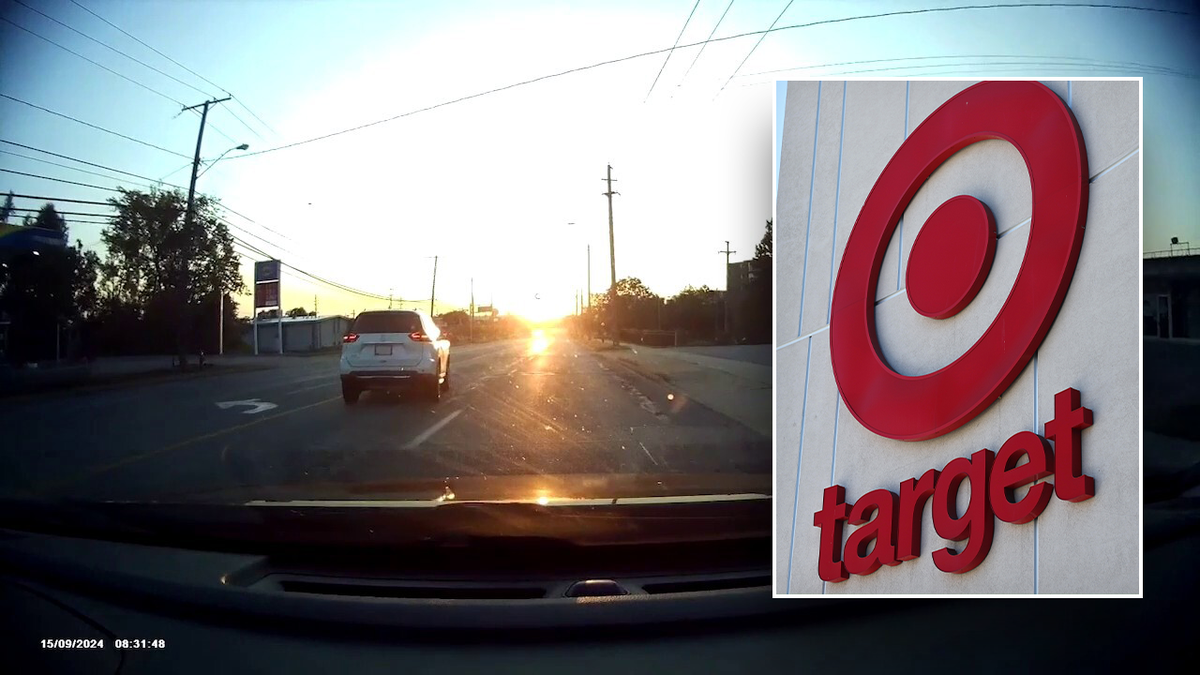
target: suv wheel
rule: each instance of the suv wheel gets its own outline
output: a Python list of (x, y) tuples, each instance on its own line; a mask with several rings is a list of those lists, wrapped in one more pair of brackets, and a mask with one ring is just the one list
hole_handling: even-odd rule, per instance
[(435, 375), (426, 385), (426, 397), (428, 401), (435, 404), (440, 401), (441, 393), (441, 385)]
[(446, 371), (442, 379), (443, 379), (441, 387), (444, 390), (449, 390), (451, 385), (449, 363), (447, 363)]
[(357, 389), (343, 383), (342, 388), (342, 394), (345, 403), (349, 405), (357, 403), (361, 392)]

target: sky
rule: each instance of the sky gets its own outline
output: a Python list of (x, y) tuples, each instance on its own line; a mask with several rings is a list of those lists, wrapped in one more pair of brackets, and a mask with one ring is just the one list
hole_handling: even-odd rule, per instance
[[(143, 182), (40, 152), (45, 150), (186, 187), (200, 118), (179, 108), (230, 92), (237, 98), (210, 111), (201, 154), (207, 161), (244, 142), (200, 177), (197, 190), (222, 200), (235, 236), (284, 262), (283, 303), (329, 314), (387, 307), (387, 299), (357, 295), (313, 280), (296, 269), (377, 296), (394, 295), (396, 306), (428, 308), (437, 255), (436, 312), (467, 307), (473, 287), (476, 302), (539, 319), (573, 311), (575, 294), (588, 286), (588, 245), (593, 294), (609, 286), (608, 206), (603, 179), (611, 164), (617, 278), (635, 276), (667, 297), (690, 285), (723, 288), (726, 240), (736, 261), (750, 258), (773, 211), (776, 80), (813, 77), (1026, 76), (1038, 78), (1145, 75), (1145, 250), (1163, 249), (1170, 236), (1200, 241), (1195, 177), (1200, 176), (1200, 83), (1197, 17), (1088, 7), (983, 9), (888, 16), (797, 27), (815, 21), (962, 5), (966, 2), (818, 2), (695, 0), (647, 2), (399, 2), (134, 0), (20, 0), (27, 5), (170, 75), (156, 72), (10, 0), (0, 2), (0, 92), (160, 147), (150, 148), (0, 97), (0, 138), (39, 150), (0, 143), (0, 168), (109, 187)], [(111, 192), (0, 172), (0, 192), (103, 201)], [(99, 248), (102, 224), (69, 219), (73, 239)], [(17, 24), (137, 82), (131, 82), (12, 25)], [(171, 59), (165, 58), (82, 9), (81, 4)], [(106, 207), (60, 203), (60, 210), (104, 213)], [(248, 282), (252, 259), (266, 257), (239, 245)], [(1188, 10), (1191, 5), (1130, 1), (1132, 5)], [(308, 143), (301, 142), (381, 120), (391, 120)], [(46, 160), (114, 176), (84, 174)], [(37, 208), (42, 200), (18, 200), (18, 206)]]

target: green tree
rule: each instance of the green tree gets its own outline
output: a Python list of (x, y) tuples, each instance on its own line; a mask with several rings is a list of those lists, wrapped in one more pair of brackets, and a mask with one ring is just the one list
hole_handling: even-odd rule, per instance
[(773, 239), (772, 224), (772, 220), (768, 219), (766, 222), (766, 230), (761, 240), (756, 246), (754, 259), (759, 260), (764, 258), (768, 259), (772, 257), (772, 243)]
[(302, 307), (297, 307), (287, 311), (286, 316), (290, 318), (300, 318), (310, 316), (309, 312)]
[(40, 249), (36, 255), (32, 252), (20, 253), (10, 258), (3, 270), (5, 274), (0, 284), (0, 312), (11, 318), (8, 357), (20, 361), (35, 361), (55, 356), (56, 334), (60, 329), (70, 329), (95, 314), (97, 302), (96, 287), (97, 255), (93, 252), (84, 250), (80, 242), (75, 247)]
[(35, 227), (61, 232), (66, 238), (67, 232), (67, 227), (65, 219), (58, 213), (52, 203), (47, 203), (39, 210), (34, 222)]
[(11, 216), (14, 209), (13, 196), (14, 198), (13, 192), (10, 190), (6, 196), (5, 200), (2, 207), (0, 207), (0, 223), (8, 224), (9, 218)]
[[(658, 327), (659, 319), (659, 309), (662, 302), (661, 297), (651, 291), (639, 278), (628, 277), (618, 281), (616, 285), (616, 300), (617, 320), (621, 329), (653, 329)], [(593, 314), (601, 321), (606, 323), (611, 320), (609, 310), (610, 304), (608, 294), (593, 294)]]
[(196, 310), (212, 302), (222, 293), (228, 295), (242, 291), (243, 283), (228, 227), (220, 220), (216, 202), (203, 195), (196, 195), (192, 222), (185, 218), (186, 198), (180, 191), (166, 191), (153, 188), (148, 192), (121, 190), (120, 196), (109, 200), (116, 212), (102, 236), (108, 254), (101, 267), (104, 297), (111, 302), (134, 308), (150, 329), (157, 349), (173, 347), (182, 364), (186, 364), (186, 349), (198, 342), (195, 326), (216, 321), (216, 314), (199, 318)]
[(683, 331), (686, 339), (702, 338), (707, 339), (716, 338), (716, 329), (720, 317), (720, 293), (706, 285), (697, 288), (689, 285), (667, 301), (664, 307), (664, 328)]
[(756, 247), (755, 257), (751, 264), (751, 275), (746, 294), (742, 301), (744, 309), (744, 320), (739, 338), (752, 343), (769, 343), (771, 339), (771, 331), (773, 310), (772, 301), (773, 280), (772, 237), (772, 221), (767, 219), (766, 230), (761, 241)]

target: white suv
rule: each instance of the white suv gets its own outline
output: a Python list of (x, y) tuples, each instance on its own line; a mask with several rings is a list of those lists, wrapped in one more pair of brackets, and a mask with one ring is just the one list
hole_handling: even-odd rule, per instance
[(427, 314), (419, 311), (387, 310), (362, 312), (356, 317), (348, 334), (344, 336), (340, 366), (341, 383), (344, 401), (348, 404), (356, 403), (361, 393), (367, 390), (397, 391), (415, 389), (431, 402), (438, 402), (443, 389), (449, 389), (449, 341), (441, 339), (441, 331)]

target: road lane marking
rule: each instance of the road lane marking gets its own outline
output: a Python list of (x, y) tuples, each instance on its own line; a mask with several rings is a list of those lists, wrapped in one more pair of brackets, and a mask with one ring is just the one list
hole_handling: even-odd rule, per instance
[(639, 445), (649, 459), (657, 466), (659, 464), (643, 443), (639, 440)]
[(436, 423), (416, 437), (406, 445), (404, 447), (405, 450), (409, 450), (414, 449), (434, 435), (464, 411), (460, 409), (455, 411)]
[(236, 406), (250, 406), (252, 408), (241, 412), (244, 414), (256, 414), (276, 408), (277, 404), (263, 401), (257, 398), (244, 400), (217, 402), (214, 404), (223, 410)]
[[(558, 498), (546, 498), (537, 502), (540, 506), (557, 507), (668, 504), (771, 500), (770, 492), (757, 493), (709, 494), (678, 496), (629, 497), (592, 499), (568, 497)], [(512, 499), (479, 499), (450, 502), (436, 500), (374, 500), (370, 499), (342, 500), (333, 499), (325, 500), (253, 500), (243, 503), (246, 506), (297, 508), (304, 507), (377, 508), (435, 508), (448, 503), (492, 504), (529, 504), (532, 500), (516, 498)]]
[(230, 427), (187, 439), (168, 446), (134, 455), (112, 463), (96, 467), (68, 479), (36, 488), (34, 492), (43, 494), (47, 491), (67, 486), (129, 464), (173, 451), (201, 441), (207, 440), (263, 423), (264, 422), (330, 402), (341, 400), (341, 395), (333, 397), (295, 408), (286, 410)]
[(288, 396), (307, 391), (319, 388), (338, 384), (338, 380), (331, 380), (333, 381), (325, 382), (294, 390), (283, 395)]

